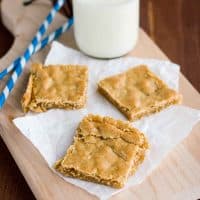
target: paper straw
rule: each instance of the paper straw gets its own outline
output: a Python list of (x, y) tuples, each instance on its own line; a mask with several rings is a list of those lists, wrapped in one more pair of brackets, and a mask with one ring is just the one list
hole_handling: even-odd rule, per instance
[[(67, 22), (55, 31), (45, 38), (39, 43), (38, 44), (35, 49), (32, 55), (42, 49), (51, 42), (59, 37), (60, 37), (60, 35), (70, 28), (73, 23), (73, 18), (70, 18)], [(19, 64), (21, 57), (20, 57), (14, 61), (14, 63), (7, 68), (0, 72), (0, 80), (1, 80), (10, 72), (15, 69), (18, 64)]]

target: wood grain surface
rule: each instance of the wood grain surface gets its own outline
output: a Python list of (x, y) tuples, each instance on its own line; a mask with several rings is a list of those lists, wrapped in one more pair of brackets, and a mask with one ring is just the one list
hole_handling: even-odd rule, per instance
[[(3, 200), (31, 200), (35, 199), (35, 198), (32, 192), (28, 186), (24, 178), (18, 168), (16, 164), (6, 146), (0, 136), (0, 199)], [(9, 32), (3, 25), (1, 21), (0, 22), (0, 57), (4, 56), (5, 54), (9, 49), (13, 42), (13, 37)]]
[(173, 62), (180, 64), (182, 73), (187, 77), (195, 88), (200, 92), (200, 1), (198, 0), (145, 0), (141, 0), (141, 24), (142, 28), (146, 31), (151, 38)]
[[(199, 26), (200, 16), (199, 10), (200, 8), (200, 0), (194, 0), (189, 1), (179, 0), (176, 1), (172, 0), (166, 1), (146, 0), (141, 0), (141, 26), (148, 32), (151, 37), (161, 48), (168, 56), (173, 61), (181, 64), (181, 70), (199, 91), (200, 89), (200, 42), (200, 24)], [(35, 199), (19, 170), (2, 140), (0, 140), (0, 199), (6, 200), (11, 199)], [(13, 40), (12, 36), (8, 32), (0, 23), (0, 56), (3, 56), (9, 48)]]

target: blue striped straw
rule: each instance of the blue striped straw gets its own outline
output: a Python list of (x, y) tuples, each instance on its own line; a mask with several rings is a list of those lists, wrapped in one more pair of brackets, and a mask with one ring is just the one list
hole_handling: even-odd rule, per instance
[[(50, 43), (54, 40), (56, 39), (63, 33), (70, 28), (73, 23), (73, 18), (70, 18), (68, 21), (55, 31), (45, 38), (39, 43), (38, 44), (35, 49), (33, 53), (33, 54), (44, 48), (44, 47)], [(19, 64), (21, 57), (20, 57), (14, 61), (14, 63), (7, 68), (5, 69), (1, 72), (0, 73), (0, 80), (4, 78), (8, 73), (15, 69), (18, 64)]]
[(28, 47), (24, 54), (24, 56), (16, 59), (8, 68), (1, 72), (0, 76), (0, 80), (9, 72), (15, 67), (15, 65), (19, 63), (19, 61), (22, 61), (23, 59), (23, 57), (27, 57), (32, 54), (35, 48), (40, 41), (42, 37), (47, 30), (49, 25), (53, 20), (55, 16), (58, 11), (62, 6), (64, 4), (64, 0), (58, 0), (57, 2), (44, 21), (37, 32), (31, 43)]
[(38, 30), (31, 43), (28, 47), (24, 54), (20, 59), (20, 61), (17, 60), (17, 59), (7, 68), (12, 68), (15, 63), (19, 62), (11, 77), (8, 81), (3, 91), (0, 95), (0, 108), (2, 108), (9, 94), (13, 88), (18, 78), (21, 74), (23, 69), (24, 68), (26, 63), (29, 61), (31, 56), (35, 50), (36, 47), (40, 41), (42, 37), (47, 30), (49, 25), (50, 25), (59, 9), (63, 6), (64, 2), (64, 0), (58, 0)]

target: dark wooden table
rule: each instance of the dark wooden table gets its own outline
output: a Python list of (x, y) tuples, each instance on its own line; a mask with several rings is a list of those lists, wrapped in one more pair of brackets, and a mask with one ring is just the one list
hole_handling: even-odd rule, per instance
[[(172, 61), (181, 65), (181, 70), (183, 73), (190, 81), (199, 92), (200, 90), (200, 11), (200, 0), (170, 0), (166, 1), (150, 0), (141, 0), (141, 26)], [(23, 200), (27, 200), (35, 199), (9, 152), (2, 140), (0, 138), (0, 199), (5, 200), (13, 200), (18, 199)], [(0, 22), (0, 58), (7, 52), (13, 41), (13, 38)]]

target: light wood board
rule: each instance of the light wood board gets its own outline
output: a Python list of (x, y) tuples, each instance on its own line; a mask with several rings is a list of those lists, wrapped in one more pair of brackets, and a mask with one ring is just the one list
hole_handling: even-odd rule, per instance
[[(36, 61), (43, 62), (46, 55), (48, 52), (49, 46), (42, 51), (38, 53), (34, 56), (26, 67), (22, 76), (18, 81), (16, 86), (3, 109), (0, 112), (0, 134), (7, 146), (34, 194), (37, 199), (51, 199), (55, 200), (70, 199), (76, 200), (81, 199), (93, 199), (97, 198), (79, 188), (65, 182), (51, 171), (44, 160), (36, 149), (19, 131), (13, 124), (10, 119), (23, 115), (20, 104), (21, 97), (26, 85), (28, 76), (29, 66), (32, 61)], [(190, 199), (195, 199), (200, 198), (200, 125), (197, 125), (192, 131), (190, 135), (180, 144), (166, 157), (158, 168), (141, 184), (112, 197), (112, 199)], [(30, 6), (24, 8), (21, 4), (22, 0), (3, 0), (1, 6), (1, 13), (5, 26), (12, 32), (15, 37), (15, 41), (10, 51), (0, 61), (0, 70), (6, 67), (12, 62), (14, 58), (20, 55), (24, 50), (34, 34), (37, 28), (48, 12), (50, 8), (50, 2), (46, 0), (40, 0), (36, 1)], [(149, 38), (141, 29), (138, 43), (136, 48), (129, 54), (133, 56), (148, 58), (168, 59), (162, 52)], [(180, 77), (180, 91), (183, 95), (184, 99), (184, 105), (200, 109), (200, 96), (198, 93), (186, 79), (182, 74)], [(64, 44), (76, 48), (73, 36), (73, 30), (64, 34), (60, 40)], [(59, 14), (50, 29), (50, 32), (65, 22), (66, 18)], [(6, 79), (0, 83), (0, 90), (4, 87)]]

